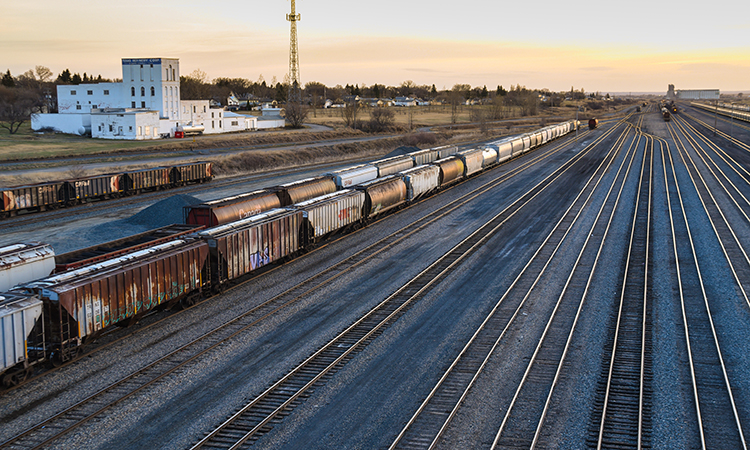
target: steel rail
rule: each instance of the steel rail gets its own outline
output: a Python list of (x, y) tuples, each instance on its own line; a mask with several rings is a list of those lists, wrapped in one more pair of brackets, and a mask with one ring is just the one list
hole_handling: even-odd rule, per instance
[[(670, 149), (667, 143), (666, 157), (663, 144), (661, 150), (673, 245), (673, 252), (675, 260), (686, 345), (688, 352), (696, 412), (702, 448), (707, 448), (706, 426), (709, 419), (708, 425), (721, 426), (717, 422), (722, 420), (727, 407), (722, 403), (727, 400), (731, 407), (735, 429), (723, 431), (720, 437), (710, 436), (733, 448), (747, 448), (730, 384), (716, 334), (697, 256)], [(692, 343), (688, 313), (703, 306), (706, 319), (710, 325), (712, 341), (708, 343), (696, 338)], [(689, 274), (683, 277), (683, 271), (694, 271), (700, 291), (700, 300), (691, 298), (696, 295), (684, 283)], [(720, 367), (724, 389), (718, 392), (711, 374), (705, 373), (715, 364)], [(680, 239), (675, 224), (673, 207), (679, 208), (677, 212), (684, 222), (686, 239)], [(677, 202), (673, 204), (669, 191), (669, 180), (667, 171), (668, 159), (676, 192)], [(700, 391), (708, 388), (706, 384), (714, 388), (711, 393), (711, 399), (701, 403)], [(690, 252), (690, 258), (684, 258), (685, 265), (680, 264), (680, 247), (684, 247), (687, 242), (690, 248), (681, 250)], [(696, 371), (696, 355), (693, 346), (699, 347), (698, 355), (701, 359), (702, 373)], [(717, 398), (716, 395), (726, 396), (726, 398)], [(711, 414), (704, 414), (705, 410)]]
[[(541, 424), (546, 416), (551, 396), (559, 379), (561, 368), (573, 337), (573, 333), (584, 304), (618, 205), (632, 167), (640, 137), (636, 135), (624, 155), (623, 159), (588, 232), (555, 305), (519, 384), (505, 413), (501, 424), (496, 434), (491, 448), (514, 446), (526, 448), (537, 448)], [(582, 289), (576, 290), (570, 286), (576, 277), (586, 277)], [(590, 244), (595, 236), (599, 243), (593, 256)], [(530, 416), (538, 411), (526, 412), (538, 407), (541, 402), (541, 411), (537, 417)], [(573, 311), (564, 311), (563, 307), (574, 308), (575, 313), (572, 318), (565, 316)], [(549, 373), (550, 365), (553, 361), (557, 361), (554, 372)], [(606, 210), (610, 210), (605, 222), (600, 222)], [(572, 297), (570, 306), (563, 303), (566, 297)], [(527, 405), (531, 402), (535, 403), (530, 406), (516, 408), (517, 405)], [(526, 431), (530, 431), (530, 437), (522, 435)], [(619, 184), (619, 188), (613, 198), (612, 194)], [(510, 422), (514, 424), (513, 429), (508, 428)], [(604, 226), (604, 231), (595, 231)]]
[[(611, 354), (609, 362), (605, 392), (598, 432), (597, 449), (603, 448), (606, 440), (608, 444), (627, 446), (630, 442), (622, 442), (623, 437), (632, 439), (632, 431), (618, 425), (636, 420), (637, 424), (635, 440), (637, 449), (643, 448), (644, 379), (645, 375), (648, 313), (648, 274), (651, 207), (653, 155), (653, 140), (649, 137), (651, 144), (651, 152), (646, 148), (644, 152), (635, 207), (633, 214), (626, 264), (623, 277)], [(631, 360), (638, 353), (638, 393), (634, 392), (631, 382), (628, 378), (634, 376)], [(612, 404), (611, 409), (618, 408), (615, 414), (617, 421), (614, 425), (607, 421), (615, 422), (608, 414), (615, 388), (618, 396), (617, 406)], [(631, 406), (635, 395), (638, 411), (628, 410), (622, 413), (623, 398), (631, 401), (627, 406)], [(643, 263), (643, 273), (637, 268)], [(640, 345), (633, 349), (635, 341)], [(639, 319), (640, 325), (634, 322)]]
[[(518, 284), (521, 277), (528, 269), (553, 235), (556, 230), (560, 230), (560, 225), (570, 210), (583, 193), (583, 190), (573, 201), (569, 207), (567, 212), (563, 214), (561, 218), (547, 237), (524, 267), (503, 296), (484, 320), (456, 358), (421, 405), (414, 414), (391, 445), (391, 449), (396, 448), (400, 443), (409, 429), (413, 426), (417, 419), (425, 410), (428, 404), (437, 394), (449, 376), (462, 359), (469, 351), (472, 345), (479, 337), (481, 331), (491, 319), (511, 290)], [(443, 422), (441, 429), (437, 431), (435, 436), (432, 440), (430, 447), (434, 446), (445, 428), (455, 414), (458, 405), (462, 402), (469, 390), (464, 389), (460, 399), (454, 402), (454, 407), (450, 414)], [(601, 142), (610, 134), (614, 132), (614, 128), (588, 146), (589, 149), (593, 148)], [(589, 185), (599, 169), (604, 165), (605, 161), (603, 161), (586, 184)], [(485, 357), (478, 371), (474, 370), (477, 375), (485, 365), (488, 357)], [(520, 305), (516, 310), (515, 316), (520, 308)], [(430, 420), (434, 420), (433, 414)]]
[[(750, 308), (750, 259), (735, 231), (709, 186), (686, 147), (677, 134), (670, 129), (673, 134), (673, 139), (678, 143), (677, 147), (682, 161), (687, 170), (692, 183), (695, 188), (713, 231), (720, 246), (734, 278), (747, 305)], [(711, 172), (730, 198), (733, 200), (739, 211), (750, 224), (750, 220), (721, 182), (715, 173)], [(743, 277), (738, 275), (739, 268), (734, 266), (741, 264), (744, 259)], [(731, 239), (722, 239), (722, 235), (731, 234)], [(740, 256), (737, 258), (730, 256), (729, 252)], [(696, 180), (696, 176), (701, 180), (700, 185)], [(685, 156), (691, 163), (686, 162)], [(715, 218), (716, 214), (721, 217)], [(718, 228), (722, 229), (722, 234)], [(747, 280), (744, 284), (742, 280)]]

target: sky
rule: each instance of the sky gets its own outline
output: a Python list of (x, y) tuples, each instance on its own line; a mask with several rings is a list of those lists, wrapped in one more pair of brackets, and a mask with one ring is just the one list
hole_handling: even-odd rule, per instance
[[(463, 0), (449, 3), (408, 0), (379, 0), (372, 2), (329, 0), (296, 0), (296, 10), (302, 16), (297, 25), (301, 82), (317, 81), (328, 85), (371, 84), (399, 85), (406, 80), (447, 89), (458, 83), (489, 87), (518, 85), (562, 91), (583, 89), (587, 92), (666, 92), (669, 83), (680, 89), (715, 89), (750, 92), (750, 2), (731, 0), (704, 1), (700, 7), (669, 0), (631, 0), (627, 2), (497, 1)], [(121, 78), (121, 58), (179, 58), (182, 76), (201, 69), (211, 79), (219, 77), (283, 80), (289, 66), (290, 23), (285, 19), (291, 8), (291, 0), (223, 0), (219, 3), (191, 0), (67, 1), (12, 1), (2, 8), (0, 35), (0, 69), (18, 75), (38, 65), (49, 67), (55, 75), (67, 68), (76, 73)]]

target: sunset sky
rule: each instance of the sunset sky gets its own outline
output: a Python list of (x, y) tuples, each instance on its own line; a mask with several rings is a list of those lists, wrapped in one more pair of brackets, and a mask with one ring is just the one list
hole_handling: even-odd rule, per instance
[[(583, 88), (588, 92), (665, 92), (671, 82), (678, 89), (718, 88), (724, 91), (750, 91), (750, 3), (725, 0), (707, 2), (700, 10), (683, 2), (632, 0), (620, 6), (605, 6), (616, 2), (581, 3), (541, 1), (517, 1), (511, 2), (468, 0), (448, 4), (409, 0), (380, 0), (376, 2), (349, 2), (329, 0), (297, 0), (300, 70), (302, 83), (315, 80), (331, 86), (338, 84), (397, 85), (407, 80), (444, 89), (460, 83), (489, 87), (521, 85), (558, 91)], [(14, 1), (3, 7), (0, 34), (0, 69), (18, 75), (40, 64), (49, 67), (56, 75), (67, 67), (74, 73), (100, 74), (109, 78), (121, 77), (120, 58), (143, 57), (179, 57), (183, 76), (199, 68), (211, 78), (224, 77), (283, 79), (289, 65), (289, 0), (159, 1), (65, 1), (37, 0), (24, 2)]]

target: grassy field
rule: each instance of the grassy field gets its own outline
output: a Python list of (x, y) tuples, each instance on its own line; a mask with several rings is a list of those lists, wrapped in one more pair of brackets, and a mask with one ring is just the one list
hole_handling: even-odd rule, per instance
[[(0, 128), (0, 161), (27, 160), (86, 155), (102, 155), (106, 158), (116, 158), (118, 154), (125, 154), (135, 151), (154, 153), (188, 151), (195, 147), (210, 148), (237, 148), (261, 145), (276, 145), (366, 135), (359, 131), (345, 128), (340, 109), (319, 109), (309, 112), (307, 123), (330, 126), (335, 131), (313, 132), (309, 130), (291, 130), (248, 132), (201, 136), (181, 140), (173, 139), (153, 141), (126, 141), (99, 139), (69, 135), (49, 133), (36, 133), (30, 130), (30, 121), (23, 124), (17, 134), (10, 135), (7, 130)], [(515, 133), (525, 131), (526, 126), (541, 126), (574, 117), (575, 107), (550, 108), (541, 110), (537, 116), (521, 117), (518, 110), (510, 109), (504, 112), (505, 117), (500, 121), (490, 121), (485, 124), (471, 123), (476, 111), (490, 108), (486, 106), (459, 106), (457, 124), (451, 124), (451, 108), (447, 105), (407, 108), (394, 108), (396, 124), (403, 133), (425, 127), (440, 126), (467, 130), (483, 128), (486, 134), (493, 135)], [(358, 118), (363, 122), (369, 120), (369, 111), (365, 107)]]
[(17, 133), (12, 135), (4, 128), (0, 128), (0, 161), (6, 160), (46, 158), (75, 155), (86, 155), (115, 152), (154, 146), (153, 142), (133, 141), (116, 141), (97, 139), (71, 135), (48, 133), (35, 133), (30, 128), (30, 121), (22, 125)]

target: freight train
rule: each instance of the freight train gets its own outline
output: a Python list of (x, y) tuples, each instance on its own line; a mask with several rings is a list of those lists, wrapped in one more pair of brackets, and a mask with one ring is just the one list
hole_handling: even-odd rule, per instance
[(219, 293), (268, 265), (294, 257), (329, 236), (366, 225), (369, 221), (575, 130), (579, 125), (577, 121), (569, 121), (520, 136), (499, 140), (478, 148), (460, 151), (455, 147), (438, 147), (344, 169), (314, 178), (185, 208), (185, 217), (188, 224), (169, 227), (55, 257), (56, 267), (53, 274), (19, 273), (18, 258), (12, 256), (4, 262), (0, 251), (0, 273), (15, 275), (10, 292), (0, 294), (0, 323), (2, 335), (0, 376), (5, 387), (25, 381), (39, 363), (65, 363), (81, 354), (83, 346), (114, 325), (128, 325), (153, 309), (179, 304), (189, 306), (199, 300)]
[(0, 219), (14, 216), (21, 212), (38, 212), (87, 202), (137, 194), (147, 191), (152, 191), (177, 187), (189, 184), (207, 182), (213, 178), (211, 163), (203, 161), (169, 166), (77, 178), (69, 180), (54, 181), (28, 185), (0, 188)]

